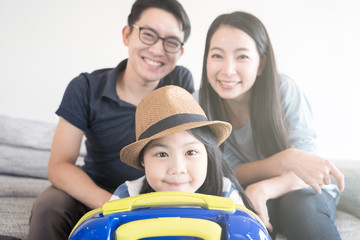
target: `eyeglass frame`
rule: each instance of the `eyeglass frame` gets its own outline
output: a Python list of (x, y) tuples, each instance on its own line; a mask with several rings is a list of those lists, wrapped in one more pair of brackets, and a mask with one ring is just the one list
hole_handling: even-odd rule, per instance
[[(137, 25), (133, 24), (132, 23), (132, 27), (137, 28), (139, 31), (139, 38), (141, 42), (147, 45), (153, 45), (157, 43), (160, 38), (163, 42), (163, 47), (166, 52), (174, 54), (179, 52), (183, 47), (184, 45), (185, 44), (176, 38), (174, 37), (165, 37), (167, 38), (160, 37), (158, 33), (154, 30), (150, 28), (145, 27), (141, 27)], [(149, 44), (143, 41), (140, 36), (141, 36), (141, 32), (143, 29), (148, 30), (152, 32), (156, 35), (157, 39), (151, 44)], [(168, 39), (174, 40), (180, 43), (180, 46), (178, 50), (174, 52), (168, 51), (165, 46), (165, 41)]]

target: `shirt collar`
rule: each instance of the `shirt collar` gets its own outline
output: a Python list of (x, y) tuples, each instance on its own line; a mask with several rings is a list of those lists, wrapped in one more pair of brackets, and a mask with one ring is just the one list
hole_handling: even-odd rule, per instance
[[(127, 59), (125, 59), (118, 64), (117, 67), (113, 69), (107, 74), (106, 78), (106, 82), (103, 89), (101, 96), (106, 97), (113, 100), (117, 102), (121, 101), (118, 96), (116, 91), (116, 87), (117, 81), (119, 74), (123, 71), (125, 71), (127, 64)], [(158, 85), (156, 88), (158, 88), (162, 86), (163, 84), (163, 79), (165, 78), (161, 78)]]
[(121, 72), (125, 70), (127, 63), (127, 59), (125, 59), (118, 64), (117, 67), (108, 72), (107, 76), (105, 77), (106, 79), (103, 90), (101, 94), (101, 96), (109, 98), (115, 101), (119, 101), (119, 98), (116, 91), (116, 86), (118, 77)]

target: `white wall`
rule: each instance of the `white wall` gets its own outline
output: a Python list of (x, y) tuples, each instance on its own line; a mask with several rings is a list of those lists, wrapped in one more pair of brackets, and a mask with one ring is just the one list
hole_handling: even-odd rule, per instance
[[(342, 159), (360, 159), (358, 151), (360, 140), (360, 114), (357, 106), (360, 101), (360, 80), (358, 75), (360, 50), (360, 33), (358, 24), (360, 20), (359, 8), (356, 0), (304, 0), (295, 2), (286, 0), (180, 0), (190, 17), (192, 24), (192, 32), (189, 40), (185, 47), (185, 53), (180, 62), (191, 70), (195, 79), (196, 89), (200, 80), (205, 35), (210, 22), (219, 14), (236, 10), (243, 10), (254, 14), (262, 20), (269, 32), (275, 51), (280, 71), (296, 79), (306, 92), (312, 104), (319, 136), (320, 152), (324, 157)], [(121, 31), (126, 22), (133, 0), (65, 0), (59, 1), (37, 0), (0, 0), (0, 113), (17, 117), (57, 122), (58, 118), (54, 113), (60, 102), (63, 93), (69, 81), (81, 72), (107, 67), (114, 67), (121, 60), (127, 56), (127, 50), (122, 43)]]

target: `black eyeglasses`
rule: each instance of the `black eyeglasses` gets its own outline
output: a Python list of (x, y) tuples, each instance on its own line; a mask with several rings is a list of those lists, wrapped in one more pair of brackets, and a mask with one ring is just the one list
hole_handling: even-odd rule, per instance
[(166, 52), (171, 53), (176, 53), (181, 49), (184, 44), (185, 43), (180, 42), (177, 38), (173, 37), (162, 38), (153, 30), (149, 28), (141, 27), (137, 26), (136, 24), (131, 25), (139, 30), (139, 38), (144, 44), (149, 45), (154, 45), (159, 39), (163, 40), (163, 46)]

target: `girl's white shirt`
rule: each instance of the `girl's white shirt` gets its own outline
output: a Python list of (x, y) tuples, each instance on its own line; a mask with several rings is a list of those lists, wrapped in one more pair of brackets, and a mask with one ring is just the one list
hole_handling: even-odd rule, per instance
[[(118, 187), (115, 191), (110, 200), (110, 201), (120, 199), (126, 197), (136, 196), (139, 195), (144, 182), (145, 176), (142, 177), (131, 181), (127, 181)], [(234, 186), (234, 184), (228, 178), (224, 177), (223, 180), (223, 186), (222, 197), (230, 198), (231, 199), (237, 204), (244, 206), (244, 203), (238, 191)]]

